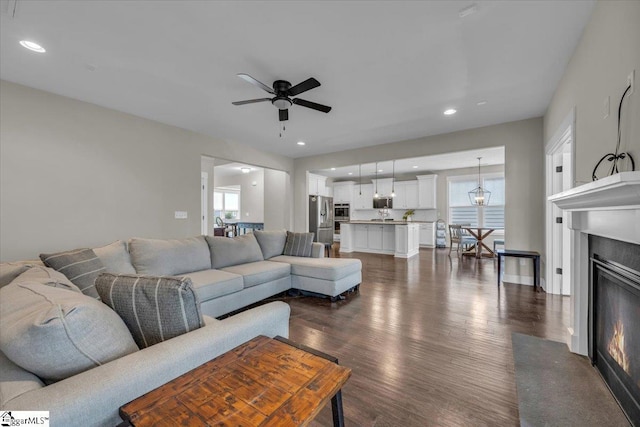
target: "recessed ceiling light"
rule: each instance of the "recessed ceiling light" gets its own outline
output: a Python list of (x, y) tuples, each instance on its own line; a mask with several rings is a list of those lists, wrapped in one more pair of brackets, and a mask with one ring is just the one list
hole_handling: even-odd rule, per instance
[(383, 172), (383, 169), (379, 169), (378, 172)]
[(348, 175), (353, 175), (353, 172), (349, 172)]
[(242, 172), (242, 173), (247, 174), (251, 172), (251, 168), (247, 167), (242, 167), (240, 168)]
[(21, 46), (25, 47), (25, 48), (35, 52), (42, 53), (46, 52), (46, 50), (40, 45), (34, 42), (25, 40), (22, 40), (19, 42)]
[(419, 166), (416, 165), (412, 166), (412, 168), (417, 169), (418, 167)]
[(484, 100), (477, 102), (478, 107), (479, 106), (482, 106), (487, 104), (487, 101), (485, 100)]
[(302, 141), (298, 141), (297, 144), (297, 145), (302, 146), (304, 146), (306, 143)]
[(452, 115), (456, 113), (458, 111), (455, 109), (449, 109), (445, 110), (443, 114), (446, 115)]
[(333, 167), (332, 166), (331, 171), (335, 171), (336, 169), (337, 168)]

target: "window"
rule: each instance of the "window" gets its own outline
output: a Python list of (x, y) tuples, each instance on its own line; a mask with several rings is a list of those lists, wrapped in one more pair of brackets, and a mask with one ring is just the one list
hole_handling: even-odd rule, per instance
[(225, 221), (239, 219), (240, 217), (240, 189), (224, 188), (220, 187), (215, 189), (214, 193), (213, 202), (214, 218), (219, 217)]
[(468, 192), (477, 187), (478, 183), (477, 177), (470, 176), (448, 177), (448, 183), (449, 217), (449, 223), (453, 224), (460, 223), (467, 223), (474, 227), (487, 227), (500, 229), (504, 229), (505, 182), (503, 174), (488, 174), (482, 177), (481, 185), (492, 193), (488, 206), (480, 207), (471, 205), (468, 194)]

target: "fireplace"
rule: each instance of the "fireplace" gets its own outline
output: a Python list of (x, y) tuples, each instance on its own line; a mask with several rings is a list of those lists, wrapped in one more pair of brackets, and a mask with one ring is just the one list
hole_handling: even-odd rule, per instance
[(634, 427), (640, 425), (640, 245), (597, 236), (589, 235), (589, 252), (591, 269), (589, 299), (589, 357), (600, 373)]

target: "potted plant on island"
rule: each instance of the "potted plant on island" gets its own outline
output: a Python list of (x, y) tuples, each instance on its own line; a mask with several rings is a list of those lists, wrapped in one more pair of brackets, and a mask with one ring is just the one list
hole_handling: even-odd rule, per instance
[(411, 222), (413, 214), (414, 215), (415, 212), (414, 209), (408, 209), (404, 214), (402, 218), (403, 218), (403, 221), (410, 222)]

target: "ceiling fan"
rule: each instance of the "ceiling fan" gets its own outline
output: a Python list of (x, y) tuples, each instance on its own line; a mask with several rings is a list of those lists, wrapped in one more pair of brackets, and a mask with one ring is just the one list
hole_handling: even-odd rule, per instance
[(275, 96), (272, 98), (262, 98), (232, 102), (233, 105), (241, 105), (253, 103), (270, 101), (275, 107), (279, 109), (279, 121), (282, 122), (288, 120), (288, 108), (294, 104), (302, 106), (326, 113), (331, 112), (331, 107), (319, 104), (299, 98), (291, 98), (321, 85), (315, 78), (310, 78), (294, 86), (292, 86), (288, 81), (280, 80), (273, 81), (273, 89), (247, 74), (241, 73), (237, 76)]

